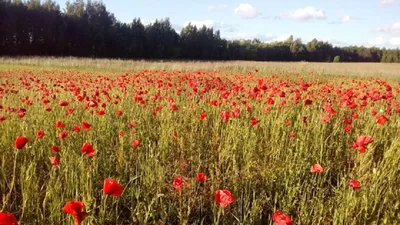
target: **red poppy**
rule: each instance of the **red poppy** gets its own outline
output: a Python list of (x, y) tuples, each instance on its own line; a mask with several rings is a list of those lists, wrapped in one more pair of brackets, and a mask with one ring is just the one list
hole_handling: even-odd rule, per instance
[(183, 185), (184, 183), (184, 181), (182, 177), (175, 177), (173, 181), (173, 186), (175, 189), (179, 191)]
[(273, 222), (277, 225), (293, 225), (293, 223), (291, 217), (286, 215), (283, 213), (279, 211), (278, 211), (274, 212), (274, 213), (272, 217)]
[(121, 196), (124, 189), (125, 188), (114, 179), (110, 178), (104, 180), (103, 188), (103, 192), (108, 195), (115, 196)]
[(53, 146), (52, 145), (51, 150), (53, 153), (58, 153), (60, 150), (58, 146)]
[(91, 124), (88, 123), (84, 121), (83, 120), (82, 124), (81, 124), (83, 129), (88, 130), (91, 128)]
[(15, 141), (15, 146), (17, 149), (21, 149), (26, 145), (29, 140), (28, 138), (24, 137), (18, 136)]
[(135, 139), (135, 140), (132, 141), (132, 145), (135, 147), (138, 147), (140, 145), (140, 141)]
[(324, 171), (324, 168), (319, 164), (315, 164), (311, 166), (310, 171), (310, 172), (315, 173), (320, 173)]
[(76, 125), (73, 127), (73, 131), (77, 133), (80, 133), (80, 129), (79, 126)]
[(374, 141), (371, 137), (367, 136), (361, 136), (357, 137), (356, 141), (351, 144), (351, 145), (352, 148), (356, 148), (360, 153), (364, 153), (366, 149), (366, 146)]
[(336, 111), (331, 107), (329, 103), (325, 103), (324, 106), (324, 108), (328, 114), (332, 115), (332, 116), (336, 114)]
[(327, 115), (326, 115), (322, 117), (321, 120), (323, 122), (327, 123), (331, 121), (331, 118)]
[(207, 176), (203, 173), (199, 172), (198, 174), (197, 172), (196, 179), (198, 181), (205, 182), (207, 180)]
[(64, 100), (60, 100), (59, 102), (59, 106), (65, 107), (63, 106), (68, 106), (68, 102)]
[(42, 139), (44, 136), (44, 131), (42, 130), (38, 130), (36, 134), (36, 136), (38, 139)]
[(297, 136), (293, 133), (291, 133), (287, 136), (292, 139), (296, 137)]
[(257, 118), (252, 117), (250, 123), (251, 121), (251, 125), (254, 126), (255, 126), (261, 121), (256, 119)]
[(220, 116), (222, 119), (224, 123), (228, 122), (228, 121), (230, 117), (230, 112), (226, 111), (222, 111), (220, 114)]
[(234, 202), (234, 197), (231, 193), (230, 191), (226, 190), (217, 190), (215, 193), (214, 197), (216, 202), (222, 207), (226, 207), (230, 204)]
[(101, 116), (104, 115), (105, 115), (105, 111), (103, 110), (100, 110), (96, 111), (96, 114)]
[(378, 116), (376, 118), (377, 123), (381, 125), (384, 125), (388, 120), (388, 118), (386, 116), (382, 115)]
[(312, 100), (308, 99), (304, 101), (304, 105), (307, 106), (312, 104)]
[(69, 133), (67, 132), (62, 132), (60, 133), (59, 133), (58, 137), (62, 139), (66, 139), (64, 138), (68, 137)]
[(64, 128), (65, 126), (65, 124), (61, 121), (57, 121), (56, 124), (56, 128)]
[(354, 190), (358, 190), (360, 187), (360, 182), (356, 180), (352, 179), (354, 180), (350, 180), (349, 183), (349, 184)]
[(123, 112), (120, 110), (116, 110), (116, 115), (121, 116), (123, 115)]
[(126, 134), (122, 131), (120, 131), (118, 134), (118, 136), (122, 137)]
[(82, 147), (81, 149), (81, 153), (83, 153), (87, 155), (88, 156), (95, 156), (96, 154), (95, 150), (94, 150), (93, 146), (86, 142), (85, 142)]
[(63, 209), (64, 213), (66, 213), (71, 215), (74, 217), (75, 225), (80, 225), (83, 220), (87, 217), (87, 213), (83, 211), (84, 205), (84, 203), (80, 201), (70, 201), (66, 203)]
[(50, 161), (53, 166), (55, 166), (59, 165), (60, 162), (59, 158), (55, 157), (50, 157)]
[(0, 225), (18, 225), (18, 221), (17, 220), (13, 214), (9, 213), (0, 212)]
[(352, 125), (348, 124), (344, 127), (345, 132), (350, 132), (352, 128)]
[(205, 120), (206, 119), (208, 115), (205, 113), (201, 113), (200, 116), (200, 120)]

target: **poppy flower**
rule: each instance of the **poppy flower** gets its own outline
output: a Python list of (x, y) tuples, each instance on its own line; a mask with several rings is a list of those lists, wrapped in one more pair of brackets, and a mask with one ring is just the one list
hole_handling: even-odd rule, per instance
[(182, 177), (175, 177), (173, 181), (173, 186), (175, 189), (179, 191), (184, 183), (184, 181)]
[(352, 125), (348, 124), (344, 127), (344, 131), (346, 132), (350, 132), (352, 128)]
[(313, 101), (309, 99), (308, 99), (304, 101), (304, 106), (306, 106), (311, 105)]
[(53, 146), (52, 145), (51, 150), (53, 153), (58, 153), (60, 150), (58, 146)]
[(293, 133), (291, 133), (287, 136), (292, 139), (296, 137), (297, 136)]
[(83, 211), (84, 205), (84, 203), (80, 201), (70, 201), (65, 204), (63, 209), (64, 213), (66, 213), (71, 215), (74, 217), (75, 225), (80, 225), (85, 218), (87, 217), (87, 213)]
[(274, 212), (274, 213), (272, 217), (273, 222), (277, 225), (293, 225), (293, 224), (292, 220), (290, 216), (288, 216), (282, 212), (281, 211), (278, 211)]
[(29, 140), (28, 138), (24, 137), (18, 136), (15, 141), (15, 146), (17, 149), (21, 149), (26, 145)]
[(132, 141), (132, 145), (135, 147), (138, 147), (140, 145), (140, 141), (135, 139), (135, 140)]
[(73, 131), (77, 133), (80, 133), (80, 129), (79, 126), (76, 125), (73, 127)]
[(64, 100), (60, 100), (59, 102), (59, 106), (63, 107), (68, 106), (68, 102)]
[(105, 111), (103, 110), (100, 110), (96, 111), (96, 114), (101, 116), (104, 115), (105, 115)]
[(251, 125), (254, 126), (255, 126), (261, 121), (256, 119), (257, 118), (252, 117), (250, 123), (251, 121)]
[(366, 149), (366, 146), (374, 141), (371, 137), (362, 135), (364, 136), (361, 136), (357, 137), (356, 141), (351, 144), (352, 149), (353, 148), (356, 148), (360, 153), (364, 153)]
[(116, 115), (121, 116), (123, 115), (123, 112), (120, 110), (116, 110)]
[(121, 196), (124, 189), (125, 188), (114, 179), (110, 178), (104, 180), (103, 188), (103, 192), (108, 195), (115, 196)]
[(203, 173), (199, 172), (198, 174), (197, 172), (196, 179), (197, 181), (201, 182), (205, 182), (207, 180), (207, 176)]
[(200, 120), (205, 120), (206, 119), (208, 115), (205, 113), (201, 113), (200, 116)]
[(336, 111), (331, 107), (329, 103), (325, 103), (324, 106), (324, 108), (328, 114), (332, 115), (330, 116), (336, 115)]
[(61, 121), (57, 121), (56, 124), (56, 128), (65, 128), (65, 124)]
[(83, 120), (82, 124), (81, 124), (83, 129), (88, 130), (91, 128), (91, 124), (88, 123), (84, 121)]
[(324, 171), (324, 168), (319, 164), (315, 164), (311, 166), (310, 171), (310, 172), (315, 173), (320, 173)]
[(3, 225), (18, 225), (18, 221), (17, 220), (13, 214), (9, 213), (0, 212), (0, 224)]
[(350, 186), (355, 190), (357, 191), (360, 187), (360, 182), (356, 180), (352, 179), (353, 180), (350, 180), (348, 184), (350, 185), (348, 186)]
[(60, 161), (59, 158), (55, 157), (50, 157), (50, 159), (51, 165), (55, 166), (59, 165)]
[(69, 133), (67, 132), (62, 132), (60, 133), (59, 133), (58, 137), (62, 139), (66, 139), (64, 138), (68, 137)]
[(44, 137), (44, 131), (42, 130), (38, 130), (36, 134), (36, 138), (41, 139)]
[(230, 204), (234, 202), (234, 197), (231, 193), (230, 191), (226, 190), (217, 190), (215, 193), (214, 197), (216, 202), (222, 207), (226, 207)]
[(81, 153), (83, 153), (87, 155), (87, 156), (91, 156), (91, 157), (96, 155), (96, 153), (93, 147), (93, 146), (86, 142), (85, 142), (82, 147), (81, 149)]
[(388, 118), (386, 116), (382, 115), (378, 116), (376, 118), (377, 123), (381, 125), (384, 125), (388, 120)]
[(220, 114), (220, 116), (222, 119), (224, 123), (228, 122), (228, 121), (230, 117), (230, 112), (226, 111), (222, 111)]
[(331, 118), (327, 115), (326, 115), (322, 117), (321, 120), (321, 121), (325, 123), (329, 123), (331, 120)]

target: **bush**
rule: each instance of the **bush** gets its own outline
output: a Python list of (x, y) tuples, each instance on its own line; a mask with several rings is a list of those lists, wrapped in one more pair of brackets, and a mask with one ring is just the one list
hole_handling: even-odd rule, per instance
[(340, 56), (335, 56), (333, 62), (337, 63), (340, 62)]

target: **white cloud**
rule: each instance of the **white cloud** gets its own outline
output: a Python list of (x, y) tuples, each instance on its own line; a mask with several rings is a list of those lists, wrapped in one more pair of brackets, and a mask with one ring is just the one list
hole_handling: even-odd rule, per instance
[(222, 11), (228, 7), (228, 5), (226, 4), (218, 4), (216, 5), (212, 5), (208, 6), (208, 12), (218, 11)]
[(384, 45), (386, 41), (384, 37), (378, 36), (380, 37), (375, 37), (375, 38), (368, 41), (368, 44), (372, 46), (382, 46)]
[(246, 4), (241, 4), (237, 7), (234, 10), (235, 15), (240, 17), (244, 19), (249, 19), (254, 18), (260, 15), (261, 14), (256, 8), (249, 4), (245, 3)]
[(322, 10), (320, 10), (310, 6), (300, 9), (297, 9), (296, 11), (288, 13), (282, 14), (282, 17), (286, 17), (293, 20), (300, 21), (305, 21), (322, 20), (326, 19), (326, 13)]
[(347, 15), (345, 16), (341, 19), (342, 24), (343, 23), (349, 22), (352, 18), (350, 16)]
[(384, 33), (395, 36), (400, 36), (400, 22), (395, 23), (390, 25), (385, 25), (381, 27), (378, 27), (377, 31), (383, 33)]
[(392, 5), (395, 1), (396, 0), (381, 0), (380, 3), (381, 6), (388, 6)]
[(384, 47), (391, 48), (399, 48), (400, 46), (400, 37), (387, 37), (379, 36), (372, 39), (368, 42), (369, 47), (370, 46)]
[(400, 37), (393, 37), (389, 39), (389, 43), (390, 45), (400, 47)]

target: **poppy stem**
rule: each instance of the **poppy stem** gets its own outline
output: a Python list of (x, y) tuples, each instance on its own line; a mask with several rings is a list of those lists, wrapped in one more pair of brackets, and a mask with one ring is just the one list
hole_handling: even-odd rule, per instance
[(9, 200), (11, 196), (12, 192), (14, 188), (16, 172), (16, 167), (18, 155), (19, 151), (17, 150), (15, 154), (14, 164), (13, 166), (13, 170), (12, 179), (9, 192), (6, 197), (4, 201), (3, 202), (3, 206), (1, 211), (4, 212), (7, 206)]

